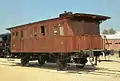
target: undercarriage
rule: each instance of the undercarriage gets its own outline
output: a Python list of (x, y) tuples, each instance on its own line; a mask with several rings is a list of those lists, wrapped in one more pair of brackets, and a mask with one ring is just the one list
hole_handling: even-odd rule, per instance
[(81, 51), (81, 52), (65, 53), (21, 53), (21, 64), (24, 66), (28, 65), (29, 61), (36, 60), (38, 60), (39, 65), (42, 66), (47, 62), (50, 63), (48, 62), (56, 63), (57, 65), (57, 69), (60, 70), (67, 70), (67, 67), (71, 65), (74, 65), (78, 68), (83, 68), (88, 61), (87, 57), (88, 59), (89, 57), (89, 62), (93, 65), (97, 65), (97, 59), (101, 54), (102, 51), (91, 51), (93, 52), (89, 51), (85, 52)]

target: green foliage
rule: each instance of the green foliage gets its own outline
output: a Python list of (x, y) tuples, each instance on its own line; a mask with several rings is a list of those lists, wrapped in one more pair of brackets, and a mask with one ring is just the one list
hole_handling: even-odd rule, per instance
[(102, 33), (103, 34), (116, 34), (116, 31), (112, 28), (108, 29), (104, 29)]
[(103, 34), (109, 34), (109, 31), (106, 29), (104, 29), (102, 33)]
[(109, 30), (109, 34), (115, 34), (117, 32), (112, 28), (110, 29)]

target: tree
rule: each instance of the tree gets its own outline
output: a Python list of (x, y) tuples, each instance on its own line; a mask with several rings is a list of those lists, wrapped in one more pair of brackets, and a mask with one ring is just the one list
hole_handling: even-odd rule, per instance
[(109, 29), (109, 34), (115, 34), (117, 32), (112, 28)]
[(103, 34), (109, 34), (109, 33), (108, 29), (104, 29), (102, 33)]
[(108, 29), (104, 29), (102, 33), (103, 34), (115, 34), (117, 32), (112, 28)]

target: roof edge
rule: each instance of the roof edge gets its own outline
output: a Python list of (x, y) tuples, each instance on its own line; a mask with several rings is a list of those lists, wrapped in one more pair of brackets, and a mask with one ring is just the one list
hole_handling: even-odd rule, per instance
[(46, 22), (47, 21), (59, 19), (59, 17), (55, 17), (57, 18), (54, 18), (43, 20), (30, 23), (19, 25), (13, 27), (7, 28), (5, 29), (8, 30), (19, 27), (27, 25), (35, 24), (41, 22)]
[(49, 19), (45, 20), (43, 20), (39, 21), (26, 24), (16, 26), (8, 28), (5, 29), (8, 30), (19, 27), (27, 25), (35, 24), (36, 23), (48, 21), (53, 20), (59, 19), (68, 18), (68, 19), (73, 17), (77, 17), (75, 16), (79, 17), (83, 17), (95, 19), (102, 20), (104, 21), (111, 18), (111, 17), (99, 15), (92, 14), (80, 13), (74, 13), (74, 14), (71, 12), (66, 12), (65, 10), (65, 12), (59, 15), (59, 17)]

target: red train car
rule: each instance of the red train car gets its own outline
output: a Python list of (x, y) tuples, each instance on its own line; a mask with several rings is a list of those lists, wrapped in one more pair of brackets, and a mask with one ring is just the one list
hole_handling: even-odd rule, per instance
[(31, 23), (13, 27), (8, 29), (11, 33), (11, 52), (15, 54), (21, 54), (21, 61), (22, 65), (26, 65), (29, 61), (34, 59), (35, 60), (37, 59), (40, 65), (42, 65), (46, 62), (44, 61), (52, 61), (57, 62), (59, 69), (64, 69), (68, 63), (75, 62), (73, 63), (80, 64), (76, 66), (79, 67), (84, 67), (84, 66), (87, 61), (87, 57), (91, 55), (92, 54), (97, 55), (94, 53), (96, 53), (100, 54), (103, 47), (102, 43), (102, 39), (100, 35), (99, 24), (103, 21), (110, 18), (111, 17), (96, 15), (91, 14), (75, 13), (74, 14), (71, 12), (67, 12), (60, 14), (59, 17), (51, 19)]

